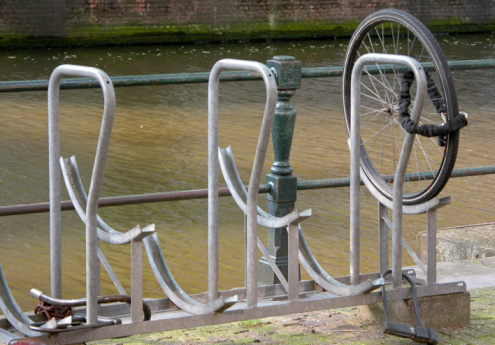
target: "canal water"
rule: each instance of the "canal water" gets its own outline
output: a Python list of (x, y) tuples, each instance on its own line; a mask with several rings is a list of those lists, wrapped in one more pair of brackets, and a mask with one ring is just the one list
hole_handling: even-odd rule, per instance
[[(207, 188), (207, 84), (116, 88), (117, 109), (102, 193), (102, 197)], [(112, 76), (169, 73), (208, 72), (215, 62), (223, 58), (247, 59), (264, 62), (276, 55), (291, 55), (302, 61), (303, 67), (342, 66), (347, 40), (247, 43), (212, 45), (113, 47), (103, 48), (74, 48), (0, 52), (0, 81), (48, 79), (55, 66), (65, 63), (99, 67)], [(47, 92), (23, 92), (0, 94), (0, 205), (24, 204), (48, 201)], [(298, 113), (290, 162), (299, 181), (349, 177), (349, 153), (342, 106), (342, 78), (305, 79), (291, 102)], [(100, 210), (101, 216), (116, 229), (124, 232), (137, 224), (144, 226), (154, 222), (168, 264), (182, 288), (191, 294), (207, 291), (207, 200), (195, 200), (106, 208)], [(0, 217), (0, 261), (14, 296), (24, 310), (34, 309), (36, 301), (28, 295), (32, 286), (49, 293), (49, 222), (46, 214)], [(303, 223), (307, 240), (320, 263), (332, 276), (348, 275), (349, 268), (349, 188), (324, 189), (298, 193), (297, 210), (313, 208), (313, 217)], [(456, 168), (494, 165), (495, 102), (494, 69), (453, 72), (461, 110), (469, 113), (469, 126), (462, 131)], [(243, 181), (247, 184), (263, 111), (265, 94), (262, 81), (225, 83), (220, 86), (220, 146), (232, 146)], [(64, 158), (75, 154), (86, 187), (89, 183), (102, 111), (102, 96), (98, 89), (61, 91), (61, 151)], [(438, 212), (438, 228), (493, 222), (495, 176), (452, 178), (440, 196), (452, 196), (452, 203)], [(243, 216), (230, 198), (220, 198), (220, 289), (228, 289), (244, 285)], [(67, 211), (63, 213), (63, 296), (67, 298), (85, 297), (85, 249), (84, 226), (74, 212)], [(449, 60), (495, 59), (495, 35), (491, 35), (441, 36), (437, 38)], [(377, 203), (363, 187), (361, 223), (361, 272), (378, 271)], [(102, 249), (129, 293), (130, 287), (130, 247), (102, 245)], [(404, 217), (404, 236), (412, 247), (416, 249), (418, 234), (425, 230), (425, 216)], [(145, 257), (145, 297), (165, 296), (157, 284)], [(116, 290), (102, 270), (102, 294), (114, 294)], [(271, 149), (264, 166), (267, 173), (273, 161)], [(266, 242), (266, 230), (259, 228), (260, 236)], [(413, 264), (405, 254), (405, 264)], [(69, 200), (65, 191), (62, 199)]]

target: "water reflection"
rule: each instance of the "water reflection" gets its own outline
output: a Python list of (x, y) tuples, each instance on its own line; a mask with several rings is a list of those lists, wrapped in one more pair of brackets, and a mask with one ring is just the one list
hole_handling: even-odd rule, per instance
[[(117, 110), (102, 195), (107, 196), (207, 188), (207, 84), (116, 88)], [(111, 76), (142, 74), (200, 72), (209, 71), (215, 62), (225, 57), (264, 61), (276, 55), (292, 55), (303, 62), (303, 67), (342, 66), (347, 41), (319, 41), (213, 45), (124, 47), (0, 52), (0, 80), (23, 80), (48, 79), (53, 68), (63, 63), (79, 64), (102, 68)], [(48, 172), (46, 92), (1, 94), (0, 160), (1, 205), (48, 201)], [(347, 177), (349, 173), (347, 139), (342, 109), (340, 78), (304, 79), (292, 102), (298, 114), (291, 158), (294, 174), (301, 180)], [(167, 261), (178, 281), (188, 293), (201, 292), (207, 289), (206, 200), (187, 201), (101, 209), (101, 215), (115, 228), (125, 231), (137, 224), (155, 223)], [(31, 286), (49, 292), (49, 263), (48, 214), (1, 217), (0, 259), (13, 292), (24, 310), (33, 309), (35, 301), (27, 295)], [(348, 244), (349, 188), (299, 192), (297, 204), (298, 209), (314, 208), (313, 217), (304, 223), (306, 237), (319, 261), (332, 275), (348, 275)], [(495, 75), (495, 69), (453, 72), (459, 99), (460, 109), (470, 114), (470, 125), (462, 131), (457, 168), (491, 165), (493, 156), (492, 137), (495, 96), (491, 83)], [(220, 146), (231, 145), (242, 177), (247, 183), (264, 105), (264, 93), (262, 82), (223, 83), (220, 88)], [(99, 90), (63, 90), (61, 94), (61, 130), (62, 156), (76, 155), (84, 182), (88, 186), (102, 113), (102, 97)], [(492, 221), (492, 176), (451, 179), (442, 195), (452, 195), (453, 203), (438, 213), (438, 226), (443, 227)], [(225, 289), (243, 285), (242, 215), (230, 198), (220, 198), (220, 288)], [(63, 212), (63, 292), (65, 297), (82, 297), (84, 293), (84, 226), (73, 212)], [(495, 35), (470, 35), (437, 37), (449, 60), (495, 58)], [(362, 189), (362, 272), (377, 271), (376, 202)], [(103, 250), (129, 291), (130, 247), (102, 245)], [(425, 217), (405, 217), (404, 234), (414, 248), (417, 234), (425, 229)], [(145, 271), (145, 297), (160, 297), (162, 293), (147, 265)], [(113, 286), (103, 274), (105, 281), (101, 293), (115, 293)], [(264, 168), (267, 173), (274, 156), (270, 151)], [(267, 231), (260, 229), (263, 238)]]

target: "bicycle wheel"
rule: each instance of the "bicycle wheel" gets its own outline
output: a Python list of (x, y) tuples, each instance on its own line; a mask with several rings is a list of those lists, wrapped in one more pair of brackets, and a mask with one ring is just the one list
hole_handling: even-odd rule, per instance
[[(344, 111), (348, 133), (350, 133), (350, 117), (351, 73), (356, 60), (362, 55), (370, 53), (398, 54), (412, 57), (423, 65), (431, 78), (428, 84), (428, 90), (435, 84), (438, 91), (436, 99), (425, 99), (424, 106), (419, 124), (431, 124), (440, 125), (458, 114), (457, 100), (451, 74), (446, 60), (436, 40), (427, 28), (416, 18), (405, 12), (393, 9), (388, 9), (375, 12), (366, 18), (358, 27), (352, 37), (346, 53), (343, 77), (343, 93)], [(405, 134), (398, 117), (401, 80), (406, 70), (401, 66), (376, 65), (364, 67), (361, 83), (360, 131), (361, 137), (361, 151), (360, 164), (367, 176), (380, 193), (389, 199), (393, 199), (393, 178), (399, 158)], [(403, 203), (410, 205), (422, 203), (438, 195), (447, 182), (454, 165), (458, 148), (459, 136), (458, 132), (439, 138), (429, 138), (416, 135), (406, 174), (406, 182), (403, 188)], [(415, 87), (410, 88), (412, 104), (415, 98)], [(429, 91), (429, 98), (434, 98), (433, 93)]]

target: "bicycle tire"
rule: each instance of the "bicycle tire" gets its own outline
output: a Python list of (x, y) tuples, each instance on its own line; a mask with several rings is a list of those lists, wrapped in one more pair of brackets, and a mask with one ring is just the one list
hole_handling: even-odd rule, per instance
[[(444, 100), (446, 113), (444, 118), (438, 114), (433, 102), (425, 98), (425, 104), (419, 124), (429, 123), (440, 124), (451, 119), (458, 114), (457, 99), (452, 77), (447, 61), (438, 43), (426, 26), (413, 16), (403, 11), (392, 9), (386, 9), (375, 12), (364, 19), (354, 33), (346, 52), (343, 75), (343, 103), (347, 130), (350, 135), (351, 116), (350, 112), (351, 76), (354, 63), (363, 53), (392, 53), (413, 57), (425, 66)], [(361, 151), (360, 164), (364, 172), (376, 189), (388, 199), (393, 200), (393, 177), (400, 152), (405, 132), (402, 128), (397, 116), (401, 77), (403, 70), (395, 66), (377, 65), (365, 67), (362, 78), (361, 93)], [(444, 146), (440, 146), (440, 141), (435, 138), (427, 138), (416, 135), (406, 175), (403, 196), (403, 204), (410, 205), (423, 203), (438, 195), (447, 183), (455, 163), (459, 141), (458, 131), (444, 137)], [(379, 73), (377, 78), (372, 71), (373, 67)]]

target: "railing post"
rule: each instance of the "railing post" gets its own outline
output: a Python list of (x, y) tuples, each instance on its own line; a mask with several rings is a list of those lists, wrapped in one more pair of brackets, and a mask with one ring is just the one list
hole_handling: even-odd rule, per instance
[[(290, 99), (301, 85), (301, 62), (290, 56), (276, 56), (271, 60), (267, 60), (267, 65), (274, 74), (277, 82), (278, 90), (278, 98), (272, 130), (272, 137), (275, 161), (270, 169), (271, 174), (266, 174), (266, 182), (272, 186), (271, 193), (266, 195), (268, 210), (270, 214), (277, 216), (283, 216), (293, 211), (295, 204), (297, 192), (297, 177), (291, 174), (293, 170), (289, 162), (290, 153), (296, 117), (296, 112), (290, 103)], [(286, 228), (269, 228), (268, 233), (268, 242), (267, 249), (284, 276), (288, 278), (288, 234)], [(258, 264), (258, 282), (262, 284), (275, 284), (280, 282), (263, 256)]]

